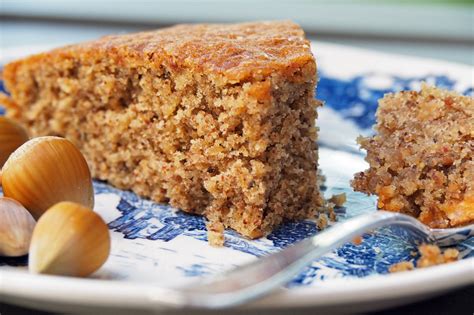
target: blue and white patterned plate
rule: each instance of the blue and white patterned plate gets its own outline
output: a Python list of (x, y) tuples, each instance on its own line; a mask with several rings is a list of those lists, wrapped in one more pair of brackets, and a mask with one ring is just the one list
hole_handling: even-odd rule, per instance
[[(95, 210), (107, 221), (112, 234), (112, 252), (107, 264), (89, 279), (80, 279), (29, 275), (26, 270), (27, 258), (0, 258), (0, 295), (4, 300), (58, 310), (65, 309), (70, 312), (73, 305), (79, 305), (83, 308), (103, 306), (115, 308), (160, 309), (166, 298), (159, 289), (179, 285), (226, 270), (282, 248), (304, 238), (319, 233), (313, 221), (287, 222), (264, 239), (249, 241), (232, 231), (227, 231), (225, 248), (213, 248), (208, 245), (203, 219), (141, 198), (131, 192), (118, 190), (102, 182), (95, 182), (96, 200)], [(375, 210), (375, 199), (352, 191), (348, 183), (355, 172), (366, 168), (364, 157), (355, 144), (355, 138), (360, 134), (370, 134), (378, 99), (388, 92), (416, 88), (424, 81), (472, 95), (472, 67), (384, 54), (313, 42), (314, 52), (318, 61), (320, 78), (317, 92), (319, 98), (325, 102), (325, 107), (320, 110), (318, 122), (320, 129), (320, 166), (327, 178), (325, 194), (329, 196), (335, 193), (346, 192), (348, 200), (344, 208), (337, 209), (338, 220), (342, 220), (363, 213)], [(405, 273), (388, 275), (388, 266), (399, 261), (414, 259), (410, 254), (416, 247), (418, 239), (401, 228), (395, 229), (381, 229), (364, 236), (361, 245), (347, 244), (311, 264), (276, 294), (250, 305), (249, 307), (312, 306), (330, 307), (355, 304), (364, 305), (363, 309), (381, 306), (381, 300), (399, 303), (474, 281), (474, 236), (458, 245), (463, 260), (451, 264)], [(12, 56), (17, 57), (23, 52), (11, 51), (0, 60), (4, 62)]]

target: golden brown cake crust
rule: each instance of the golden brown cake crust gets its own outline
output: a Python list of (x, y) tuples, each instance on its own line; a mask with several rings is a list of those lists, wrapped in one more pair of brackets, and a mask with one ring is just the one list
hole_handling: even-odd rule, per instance
[(408, 91), (387, 95), (378, 102), (376, 136), (358, 139), (362, 148), (367, 150), (367, 159), (371, 168), (356, 175), (352, 185), (356, 191), (379, 195), (378, 207), (385, 210), (396, 211), (412, 215), (431, 227), (442, 228), (458, 226), (474, 222), (474, 102), (472, 97), (460, 95), (456, 93), (424, 85), (420, 92)]
[[(116, 56), (119, 62), (133, 63), (135, 59), (145, 59), (156, 66), (166, 65), (172, 68), (188, 67), (196, 71), (224, 75), (227, 80), (235, 82), (252, 79), (260, 79), (274, 72), (288, 73), (288, 79), (292, 80), (292, 73), (308, 62), (315, 62), (311, 52), (309, 41), (305, 39), (303, 30), (295, 23), (288, 21), (275, 21), (232, 24), (185, 24), (159, 30), (131, 34), (106, 36), (94, 41), (68, 46), (45, 53), (51, 55), (62, 54), (66, 56), (71, 53), (76, 54), (81, 51), (85, 54), (101, 54), (105, 52), (110, 57)], [(27, 62), (46, 56), (41, 54), (22, 61)]]

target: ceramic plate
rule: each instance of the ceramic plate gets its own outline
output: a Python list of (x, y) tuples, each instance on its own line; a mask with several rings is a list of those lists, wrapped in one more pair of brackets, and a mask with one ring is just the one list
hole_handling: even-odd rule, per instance
[[(252, 241), (246, 240), (232, 231), (227, 231), (225, 248), (213, 248), (208, 245), (204, 220), (200, 217), (190, 215), (165, 205), (153, 203), (130, 192), (116, 189), (102, 182), (95, 182), (96, 202), (95, 210), (107, 221), (112, 234), (112, 253), (106, 265), (88, 279), (30, 275), (26, 272), (27, 257), (10, 259), (0, 258), (0, 295), (3, 301), (59, 311), (88, 310), (101, 307), (126, 310), (162, 310), (167, 308), (167, 297), (164, 288), (186, 284), (232, 268), (277, 250), (319, 232), (311, 220), (286, 223), (265, 238)], [(320, 43), (312, 43), (319, 67), (318, 97), (325, 102), (325, 107), (320, 110), (317, 124), (320, 128), (320, 167), (327, 177), (325, 195), (346, 192), (348, 200), (344, 208), (337, 209), (338, 221), (375, 210), (375, 199), (352, 191), (349, 182), (354, 173), (367, 167), (364, 157), (355, 144), (355, 138), (360, 134), (370, 134), (378, 99), (388, 92), (416, 88), (424, 81), (472, 95), (472, 67), (391, 55)], [(367, 310), (405, 303), (474, 282), (474, 236), (458, 245), (462, 258), (459, 262), (405, 273), (388, 274), (388, 266), (399, 261), (414, 259), (410, 254), (416, 247), (417, 239), (406, 230), (384, 228), (363, 236), (361, 245), (347, 244), (311, 264), (288, 284), (273, 295), (245, 306), (252, 309), (257, 308), (311, 307), (338, 310)], [(23, 50), (4, 50), (2, 63), (36, 49), (30, 48)]]

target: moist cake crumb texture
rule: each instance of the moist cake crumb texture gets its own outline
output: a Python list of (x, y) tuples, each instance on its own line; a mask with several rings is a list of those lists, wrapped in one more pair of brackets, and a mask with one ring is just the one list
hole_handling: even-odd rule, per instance
[(378, 207), (385, 210), (394, 211), (412, 215), (433, 228), (445, 228), (459, 226), (474, 222), (474, 98), (429, 86), (424, 84), (420, 92), (406, 91), (387, 95), (379, 101), (377, 113), (376, 136), (358, 139), (359, 145), (368, 152), (366, 159), (370, 166), (368, 170), (355, 175), (352, 185), (356, 191), (378, 195)]
[(29, 57), (6, 65), (2, 75), (11, 97), (3, 98), (9, 116), (27, 128), (32, 136), (54, 135), (63, 136), (74, 142), (85, 155), (95, 178), (106, 181), (119, 188), (132, 190), (138, 194), (158, 202), (167, 202), (184, 211), (204, 215), (208, 218), (209, 238), (216, 245), (223, 244), (222, 230), (229, 227), (250, 238), (260, 237), (285, 220), (299, 219), (313, 216), (322, 203), (317, 183), (316, 108), (321, 104), (314, 99), (316, 79), (316, 64), (302, 29), (290, 22), (264, 22), (224, 25), (183, 25), (161, 30), (128, 35), (108, 36), (95, 41), (66, 47)]

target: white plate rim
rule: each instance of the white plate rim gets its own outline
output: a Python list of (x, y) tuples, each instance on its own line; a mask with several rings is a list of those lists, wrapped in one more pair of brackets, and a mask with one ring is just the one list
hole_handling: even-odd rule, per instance
[[(469, 258), (457, 262), (394, 274), (369, 276), (364, 278), (343, 278), (320, 282), (317, 286), (283, 289), (261, 300), (248, 304), (244, 308), (275, 308), (282, 307), (327, 306), (349, 304), (355, 302), (359, 303), (386, 299), (388, 290), (391, 298), (402, 298), (414, 295), (436, 292), (474, 283), (474, 258)], [(0, 295), (20, 297), (46, 302), (51, 301), (65, 303), (86, 303), (90, 307), (108, 306), (154, 310), (175, 307), (166, 303), (169, 298), (169, 290), (148, 284), (136, 282), (120, 282), (111, 280), (91, 279), (83, 279), (29, 274), (24, 271), (14, 270), (2, 270), (0, 277)]]

